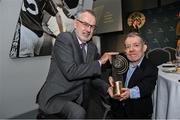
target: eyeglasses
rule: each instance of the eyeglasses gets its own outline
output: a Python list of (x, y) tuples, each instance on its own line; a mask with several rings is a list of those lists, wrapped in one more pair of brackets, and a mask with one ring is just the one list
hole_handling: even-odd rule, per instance
[(90, 25), (89, 23), (81, 21), (82, 20), (77, 19), (76, 20), (85, 26), (89, 28), (89, 27), (93, 29), (94, 31), (96, 29), (96, 25)]

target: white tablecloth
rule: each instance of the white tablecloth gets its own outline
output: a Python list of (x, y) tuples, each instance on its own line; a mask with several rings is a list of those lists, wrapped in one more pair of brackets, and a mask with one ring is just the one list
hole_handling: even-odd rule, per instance
[(161, 72), (163, 71), (159, 68), (157, 84), (154, 92), (153, 99), (154, 109), (153, 118), (158, 119), (180, 119), (180, 82), (177, 81), (180, 79), (180, 73), (169, 73)]

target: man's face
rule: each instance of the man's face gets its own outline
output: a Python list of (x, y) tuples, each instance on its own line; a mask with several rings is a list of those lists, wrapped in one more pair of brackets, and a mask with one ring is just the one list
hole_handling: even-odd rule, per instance
[(92, 37), (95, 29), (96, 21), (95, 17), (90, 14), (91, 13), (86, 12), (81, 14), (79, 19), (75, 19), (74, 21), (74, 25), (73, 23), (75, 31), (78, 37), (82, 42), (86, 42), (90, 40)]
[(128, 59), (133, 63), (139, 63), (141, 59), (144, 55), (145, 50), (146, 52), (147, 47), (141, 40), (138, 36), (134, 36), (136, 37), (128, 37), (125, 41), (125, 51)]

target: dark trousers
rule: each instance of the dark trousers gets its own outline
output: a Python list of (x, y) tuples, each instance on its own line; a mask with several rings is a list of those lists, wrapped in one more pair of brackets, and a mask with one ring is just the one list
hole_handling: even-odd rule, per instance
[(119, 101), (111, 98), (110, 100), (111, 110), (109, 112), (107, 117), (109, 118), (116, 119), (151, 119), (152, 115), (153, 114), (141, 114), (129, 113), (127, 112), (125, 107), (125, 103)]
[(60, 118), (73, 119), (84, 119), (86, 115), (86, 112), (84, 108), (80, 105), (72, 101), (66, 101), (64, 105), (63, 104), (63, 108), (60, 109), (58, 106), (62, 104), (61, 101), (63, 100), (57, 97), (56, 97), (52, 99), (51, 100), (48, 104), (46, 108), (46, 111), (48, 111), (48, 109), (52, 111), (57, 111), (54, 113), (56, 116), (60, 116)]

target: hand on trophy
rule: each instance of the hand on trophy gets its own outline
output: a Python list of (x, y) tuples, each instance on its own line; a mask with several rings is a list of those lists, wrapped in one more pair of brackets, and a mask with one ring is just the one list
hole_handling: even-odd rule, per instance
[(99, 60), (99, 61), (101, 64), (102, 66), (104, 64), (109, 60), (110, 63), (112, 63), (112, 56), (114, 55), (118, 55), (120, 53), (118, 52), (105, 52), (101, 57)]
[(119, 98), (120, 101), (128, 99), (130, 96), (130, 89), (128, 88), (123, 88), (121, 89), (122, 93), (120, 95), (120, 100)]
[[(116, 99), (120, 101), (128, 99), (130, 96), (130, 89), (121, 87), (120, 88), (119, 87), (117, 88), (115, 88), (116, 86), (115, 85), (115, 81), (114, 83), (113, 77), (110, 76), (109, 78), (109, 82), (110, 86), (108, 89), (108, 94), (109, 92), (110, 97)], [(120, 94), (118, 93), (116, 89), (117, 89), (119, 88), (119, 92), (120, 90)]]
[(121, 98), (120, 94), (118, 94), (114, 93), (114, 87), (115, 89), (113, 77), (111, 76), (109, 77), (109, 81), (110, 87), (108, 89), (108, 93), (110, 96), (110, 97), (115, 99), (120, 100)]

